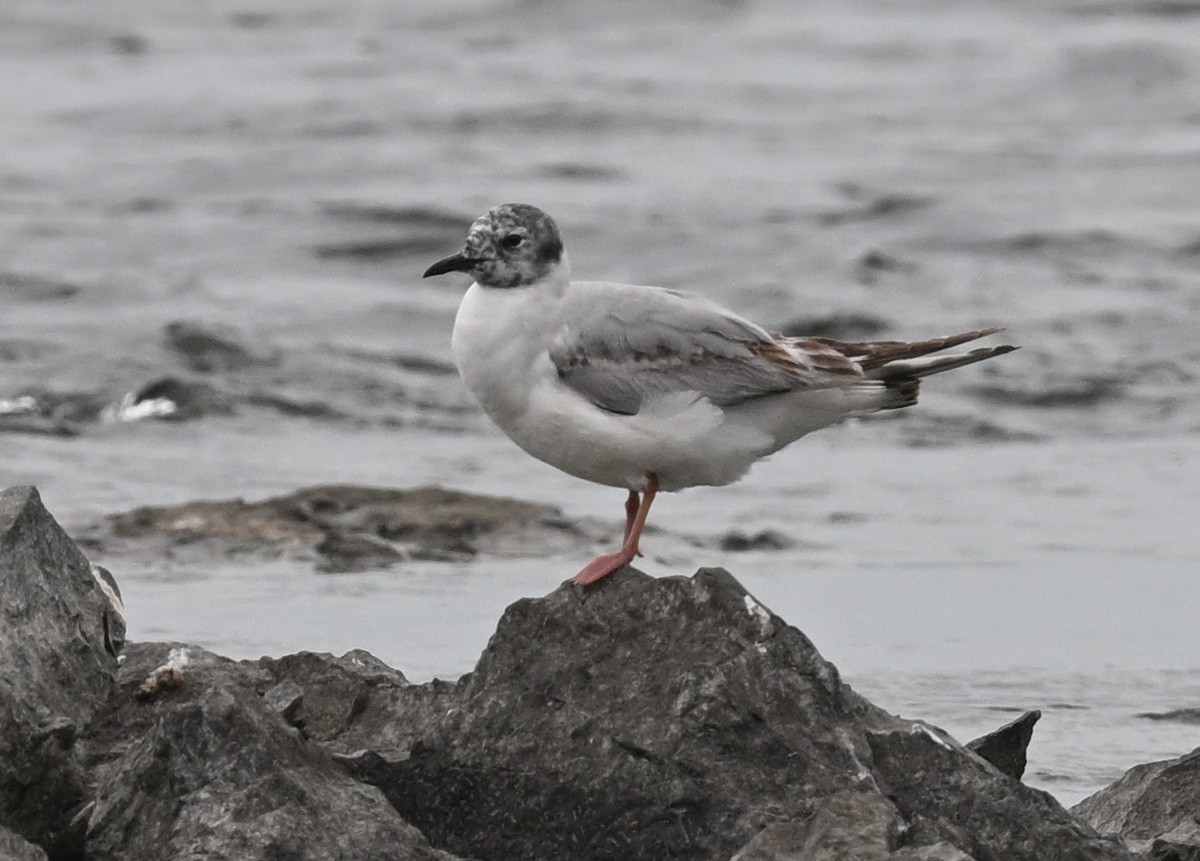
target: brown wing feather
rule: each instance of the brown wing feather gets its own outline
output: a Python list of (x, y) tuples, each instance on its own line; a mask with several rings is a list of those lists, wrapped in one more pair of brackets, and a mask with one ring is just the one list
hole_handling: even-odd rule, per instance
[(1003, 331), (1002, 327), (992, 327), (940, 338), (911, 342), (892, 341), (870, 342), (842, 342), (826, 338), (811, 338), (807, 340), (823, 345), (857, 362), (865, 372), (894, 361), (915, 358), (950, 348)]

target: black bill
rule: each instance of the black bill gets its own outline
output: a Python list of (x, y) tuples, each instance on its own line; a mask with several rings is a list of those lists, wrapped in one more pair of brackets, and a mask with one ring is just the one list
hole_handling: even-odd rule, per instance
[(456, 271), (469, 271), (482, 261), (477, 258), (472, 258), (459, 253), (445, 258), (434, 263), (422, 274), (426, 278)]

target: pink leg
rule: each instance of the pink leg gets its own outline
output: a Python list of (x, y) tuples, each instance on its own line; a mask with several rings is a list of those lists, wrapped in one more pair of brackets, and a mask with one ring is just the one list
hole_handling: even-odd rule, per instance
[[(573, 578), (573, 582), (580, 585), (587, 585), (597, 582), (630, 562), (639, 554), (638, 543), (644, 528), (649, 509), (658, 490), (658, 481), (655, 475), (649, 473), (645, 493), (628, 527), (626, 536), (621, 548), (616, 553), (601, 555), (590, 562)], [(627, 500), (627, 513), (631, 504)], [(631, 499), (635, 496), (631, 491)]]
[(623, 537), (623, 543), (627, 540), (632, 529), (640, 504), (640, 499), (637, 492), (631, 490), (625, 504), (626, 522)]

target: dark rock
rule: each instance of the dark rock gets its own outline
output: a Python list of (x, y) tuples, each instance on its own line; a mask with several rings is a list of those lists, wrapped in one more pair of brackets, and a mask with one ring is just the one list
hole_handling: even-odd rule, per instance
[(993, 765), (1002, 773), (1019, 781), (1023, 775), (1027, 764), (1026, 752), (1032, 736), (1033, 727), (1041, 717), (1041, 711), (1031, 710), (994, 731), (967, 743), (968, 748)]
[(270, 689), (287, 684), (296, 685), (304, 694), (292, 722), (302, 726), (309, 738), (324, 743), (337, 755), (350, 758), (368, 748), (387, 751), (406, 750), (416, 741), (423, 727), (433, 722), (438, 713), (456, 705), (447, 696), (454, 686), (439, 682), (416, 686), (410, 684), (401, 672), (388, 666), (368, 652), (356, 650), (337, 658), (324, 654), (304, 652), (279, 658), (263, 658), (254, 665), (269, 676)]
[(1151, 843), (1148, 855), (1150, 861), (1200, 861), (1200, 814), (1193, 814), (1192, 818), (1183, 822), (1175, 828), (1155, 838)]
[(974, 861), (976, 860), (951, 844), (943, 842), (921, 847), (901, 849), (890, 856), (890, 861)]
[(291, 671), (265, 663), (275, 685), (286, 675), (305, 688), (303, 711), (324, 716), (305, 725), (356, 775), (379, 786), (403, 816), (438, 846), (467, 857), (540, 859), (723, 858), (743, 849), (748, 858), (1067, 859), (1130, 859), (1123, 848), (1073, 820), (1049, 795), (1016, 783), (933, 727), (890, 716), (851, 691), (805, 637), (761, 606), (725, 571), (707, 569), (690, 578), (653, 579), (626, 569), (586, 592), (566, 584), (543, 599), (519, 601), (508, 608), (474, 672), (452, 685), (410, 686), (376, 668), (316, 668), (312, 656)]
[(297, 726), (302, 725), (303, 721), (298, 721), (297, 715), (303, 704), (303, 689), (297, 684), (290, 680), (286, 680), (268, 689), (263, 695), (264, 702), (278, 713), (290, 724)]
[(45, 509), (35, 488), (17, 487), (0, 492), (0, 668), (0, 782), (0, 824), (45, 847), (58, 843), (74, 811), (85, 799), (85, 781), (77, 740), (95, 713), (116, 688), (117, 659), (109, 650), (124, 637), (124, 622), (117, 597), (109, 597), (102, 579), (93, 573), (92, 566)]
[(39, 847), (27, 841), (7, 828), (0, 826), (0, 858), (4, 861), (46, 861), (47, 857), (44, 851)]
[(433, 849), (416, 829), (404, 822), (376, 789), (355, 781), (320, 748), (308, 743), (258, 693), (255, 686), (265, 682), (267, 673), (188, 646), (183, 683), (147, 703), (133, 697), (134, 689), (168, 657), (173, 644), (132, 645), (121, 671), (122, 695), (97, 727), (92, 745), (103, 753), (94, 764), (97, 799), (87, 819), (87, 857), (96, 861), (156, 861), (166, 858), (200, 858), (231, 861), (424, 859), (452, 861), (451, 856)]
[(979, 859), (1052, 859), (1067, 861), (1090, 859), (1127, 859), (1131, 857), (1119, 842), (1103, 837), (1068, 815), (1053, 797), (1008, 778), (940, 732), (918, 722), (907, 729), (901, 726), (869, 734), (871, 772), (881, 791), (894, 803), (906, 821), (928, 827), (938, 838)]
[(1148, 858), (1165, 861), (1189, 861), (1200, 858), (1200, 784), (1200, 748), (1178, 758), (1135, 766), (1115, 782), (1079, 803), (1071, 812), (1102, 833), (1119, 835), (1132, 850), (1148, 854)]
[(887, 861), (896, 857), (891, 850), (898, 844), (903, 824), (894, 806), (884, 797), (876, 793), (847, 791), (832, 795), (818, 802), (811, 816), (801, 821), (791, 821), (767, 825), (731, 861), (786, 861), (793, 858), (808, 861)]

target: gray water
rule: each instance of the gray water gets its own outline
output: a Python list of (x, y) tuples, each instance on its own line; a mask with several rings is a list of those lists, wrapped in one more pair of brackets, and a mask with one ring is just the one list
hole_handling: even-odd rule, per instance
[[(655, 575), (689, 574), (703, 564), (728, 566), (764, 603), (807, 632), (854, 686), (887, 709), (940, 724), (964, 740), (1039, 707), (1028, 780), (1071, 804), (1136, 764), (1200, 746), (1200, 727), (1135, 717), (1199, 704), (1195, 620), (1200, 617), (1195, 489), (1200, 483), (1200, 331), (1200, 4), (1149, 2), (665, 2), (302, 2), (8, 1), (0, 13), (0, 484), (33, 483), (69, 529), (140, 504), (280, 493), (318, 482), (445, 486), (552, 502), (570, 516), (620, 524), (622, 494), (576, 481), (522, 456), (475, 410), (449, 364), (449, 329), (463, 285), (419, 280), (426, 264), (456, 249), (471, 218), (497, 201), (530, 201), (556, 215), (580, 276), (669, 285), (707, 294), (775, 328), (832, 326), (851, 337), (923, 337), (1000, 323), (1021, 352), (930, 381), (916, 410), (821, 432), (780, 453), (735, 486), (666, 496), (655, 507), (643, 568)], [(599, 548), (585, 545), (569, 556), (406, 564), (384, 572), (330, 576), (293, 563), (204, 566), (174, 558), (108, 559), (124, 589), (134, 639), (185, 639), (234, 656), (365, 647), (419, 680), (469, 670), (507, 603), (551, 590)], [(204, 384), (212, 407), (191, 421), (132, 420), (121, 399), (163, 376)], [(789, 538), (789, 549), (732, 554), (713, 549), (716, 535), (769, 528)], [(219, 334), (229, 348), (202, 367), (167, 326), (179, 320)]]

